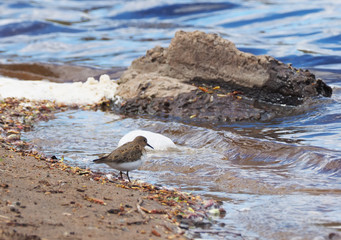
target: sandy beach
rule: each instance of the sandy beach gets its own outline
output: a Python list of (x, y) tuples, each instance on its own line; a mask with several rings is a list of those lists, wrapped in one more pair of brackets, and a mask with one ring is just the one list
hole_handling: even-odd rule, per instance
[[(2, 147), (0, 151), (0, 190), (1, 194), (0, 201), (0, 239), (136, 239), (147, 239), (151, 238), (172, 239), (178, 239), (185, 238), (178, 234), (177, 226), (167, 215), (167, 208), (159, 203), (146, 199), (149, 193), (118, 187), (113, 183), (104, 183), (100, 181), (94, 181), (88, 174), (81, 175), (66, 171), (43, 160), (38, 160), (34, 157), (24, 156), (13, 151), (7, 150)], [(149, 210), (158, 210), (164, 214), (151, 214), (147, 216), (145, 212), (138, 212), (137, 207), (142, 207)]]

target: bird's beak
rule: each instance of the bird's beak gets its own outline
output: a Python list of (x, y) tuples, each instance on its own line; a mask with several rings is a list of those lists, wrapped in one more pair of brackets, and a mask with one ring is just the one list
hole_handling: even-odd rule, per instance
[(152, 146), (147, 143), (147, 146), (153, 149), (154, 149)]

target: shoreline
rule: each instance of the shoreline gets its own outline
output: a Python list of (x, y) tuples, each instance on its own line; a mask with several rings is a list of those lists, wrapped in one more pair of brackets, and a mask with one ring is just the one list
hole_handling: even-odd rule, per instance
[[(120, 187), (115, 184), (103, 181), (99, 178), (94, 182), (89, 173), (81, 174), (73, 168), (68, 168), (64, 164), (48, 162), (44, 160), (39, 160), (39, 156), (28, 156), (0, 147), (0, 169), (1, 173), (0, 182), (0, 239), (111, 239), (114, 234), (123, 239), (142, 239), (154, 237), (160, 237), (164, 239), (185, 239), (184, 232), (179, 231), (178, 226), (167, 213), (170, 209), (148, 198), (148, 192), (130, 190)], [(142, 207), (151, 211), (156, 210), (161, 214), (148, 214), (141, 210)]]
[[(147, 183), (140, 183), (136, 181), (130, 183), (118, 180), (109, 180), (101, 174), (77, 167), (68, 166), (60, 159), (46, 157), (34, 150), (30, 150), (30, 144), (20, 140), (20, 132), (30, 130), (36, 121), (47, 121), (53, 118), (56, 112), (68, 110), (70, 106), (60, 105), (47, 101), (39, 101), (39, 102), (10, 98), (0, 102), (1, 119), (0, 158), (0, 239), (112, 239), (113, 234), (125, 238), (144, 239), (148, 238), (169, 239), (186, 239), (185, 232), (179, 226), (183, 220), (192, 225), (207, 219), (207, 212), (213, 207), (216, 212), (225, 213), (213, 200), (204, 201), (198, 196), (158, 187)], [(86, 110), (92, 110), (109, 106), (110, 102), (104, 101), (95, 105), (80, 107)]]

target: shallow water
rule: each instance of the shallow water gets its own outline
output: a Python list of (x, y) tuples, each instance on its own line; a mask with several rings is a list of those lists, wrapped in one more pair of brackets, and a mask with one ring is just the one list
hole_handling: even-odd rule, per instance
[[(139, 118), (133, 119), (102, 112), (70, 111), (58, 114), (55, 120), (38, 123), (33, 132), (24, 133), (23, 138), (31, 141), (48, 155), (63, 156), (73, 164), (113, 172), (105, 166), (92, 164), (90, 160), (96, 157), (98, 153), (110, 152), (125, 133), (138, 128), (161, 133), (171, 138), (181, 148), (167, 152), (149, 152), (149, 159), (142, 169), (131, 173), (132, 178), (174, 187), (222, 200), (228, 213), (211, 228), (215, 231), (225, 230), (242, 234), (243, 239), (311, 239), (341, 230), (341, 58), (340, 1), (278, 1), (237, 1), (233, 2), (219, 1), (212, 2), (196, 1), (77, 1), (73, 0), (59, 1), (9, 1), (0, 2), (0, 62), (44, 62), (77, 64), (100, 68), (127, 67), (135, 59), (156, 45), (167, 47), (176, 30), (214, 32), (234, 42), (239, 49), (256, 54), (268, 54), (286, 63), (292, 63), (295, 67), (308, 68), (333, 87), (333, 98), (316, 100), (301, 107), (300, 114), (267, 122), (235, 123), (218, 126), (194, 125), (172, 121)], [(215, 239), (236, 239), (235, 235), (225, 233), (200, 236)]]
[[(226, 225), (222, 229), (228, 229), (236, 233), (241, 233), (245, 239), (286, 239), (296, 236), (301, 236), (305, 239), (310, 239), (314, 236), (322, 236), (341, 228), (341, 210), (340, 206), (341, 196), (341, 149), (339, 144), (330, 145), (335, 149), (322, 147), (323, 140), (315, 141), (316, 145), (312, 146), (311, 137), (303, 134), (302, 125), (294, 124), (301, 120), (309, 121), (306, 115), (280, 120), (273, 123), (257, 123), (253, 130), (250, 125), (229, 126), (210, 128), (179, 123), (140, 118), (136, 119), (127, 118), (108, 112), (78, 111), (59, 113), (56, 119), (38, 124), (33, 132), (26, 132), (22, 137), (31, 142), (48, 155), (63, 156), (71, 164), (115, 174), (118, 173), (105, 165), (95, 165), (90, 161), (102, 153), (107, 153), (114, 149), (121, 137), (133, 129), (142, 129), (160, 133), (169, 137), (178, 145), (180, 149), (165, 151), (149, 151), (147, 162), (141, 169), (129, 173), (132, 178), (173, 187), (222, 200), (227, 213), (225, 217), (216, 220)], [(319, 124), (319, 129), (330, 129), (328, 121), (325, 125)], [(217, 231), (221, 229), (218, 224), (211, 227)], [(287, 122), (289, 127), (280, 127)], [(329, 133), (339, 136), (337, 131)], [(313, 114), (311, 121), (319, 114)]]

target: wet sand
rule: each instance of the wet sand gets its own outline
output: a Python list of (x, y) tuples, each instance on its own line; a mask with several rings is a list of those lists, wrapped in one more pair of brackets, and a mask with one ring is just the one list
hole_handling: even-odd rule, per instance
[[(46, 101), (32, 101), (9, 98), (0, 102), (0, 233), (0, 239), (156, 239), (185, 239), (185, 233), (178, 227), (183, 219), (199, 222), (206, 218), (206, 212), (214, 205), (214, 201), (203, 201), (200, 197), (181, 192), (134, 181), (130, 183), (124, 180), (113, 179), (109, 181), (103, 174), (93, 172), (88, 169), (83, 169), (66, 165), (63, 160), (45, 156), (32, 148), (29, 143), (20, 140), (21, 131), (29, 131), (37, 121), (47, 121), (54, 117), (54, 113), (70, 109), (70, 106), (61, 105)], [(99, 105), (84, 106), (87, 110), (100, 108), (109, 103), (100, 103)]]
[(66, 82), (85, 82), (88, 77), (94, 77), (97, 79), (103, 74), (108, 74), (111, 79), (115, 79), (119, 78), (124, 70), (124, 68), (114, 67), (110, 69), (98, 69), (86, 67), (71, 65), (61, 65), (45, 63), (15, 63), (13, 64), (0, 64), (0, 74), (12, 78), (17, 78), (23, 80), (48, 80), (53, 82), (57, 82), (61, 83)]

